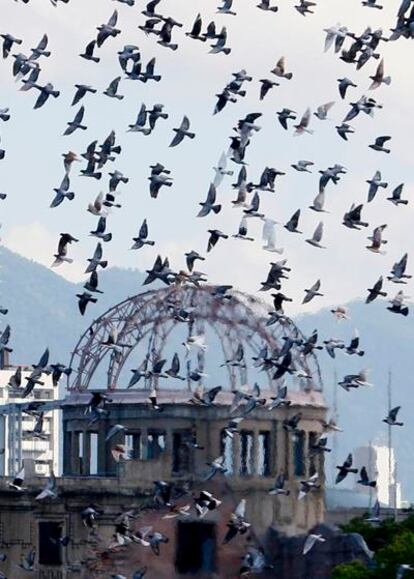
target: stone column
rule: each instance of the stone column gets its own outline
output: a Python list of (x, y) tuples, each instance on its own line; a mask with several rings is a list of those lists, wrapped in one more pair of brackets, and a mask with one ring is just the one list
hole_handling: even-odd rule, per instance
[(86, 431), (84, 431), (83, 436), (83, 473), (81, 474), (89, 475), (90, 473), (91, 451), (91, 439), (90, 432)]
[(259, 476), (259, 430), (255, 429), (254, 429), (252, 433), (252, 438), (253, 436), (252, 443), (252, 475), (256, 477)]
[(105, 421), (99, 421), (98, 425), (98, 455), (97, 459), (98, 469), (97, 467), (98, 474), (102, 475), (107, 474), (107, 445), (105, 441), (106, 433), (106, 425)]
[(71, 457), (72, 449), (71, 451), (72, 437), (72, 432), (67, 430), (67, 423), (63, 422), (64, 441), (63, 446), (63, 475), (71, 474), (72, 466), (71, 461)]
[[(165, 445), (164, 454), (161, 454), (160, 457), (162, 459), (163, 471), (163, 478), (167, 478), (171, 476), (172, 472), (173, 458), (173, 429), (170, 427), (164, 427), (165, 437)], [(169, 457), (169, 460), (166, 458)]]
[(194, 472), (201, 472), (205, 468), (206, 456), (206, 451), (208, 444), (207, 432), (206, 425), (205, 421), (194, 422), (192, 428), (196, 435), (196, 440), (199, 445), (204, 447), (205, 451), (197, 450), (192, 450), (192, 465)]
[(70, 458), (71, 466), (71, 474), (80, 474), (79, 446), (79, 431), (72, 431), (71, 440), (71, 460)]
[(173, 446), (173, 429), (170, 427), (164, 429), (165, 433), (165, 452), (171, 454), (172, 456)]
[(241, 461), (241, 445), (240, 436), (239, 434), (235, 434), (233, 438), (233, 470), (234, 474), (233, 476), (239, 477), (240, 475)]
[(276, 476), (282, 470), (283, 460), (283, 453), (280, 447), (280, 443), (281, 437), (278, 431), (278, 421), (272, 421), (272, 428), (270, 432), (270, 442), (269, 440), (270, 448), (270, 472), (272, 476)]
[(293, 479), (293, 446), (291, 436), (289, 432), (283, 429), (282, 432), (282, 437), (281, 435), (283, 445), (284, 453), (283, 469), (288, 479)]
[(147, 459), (148, 449), (148, 429), (146, 428), (141, 428), (141, 457), (144, 461), (145, 460)]
[(208, 429), (209, 442), (206, 454), (206, 461), (212, 461), (219, 457), (221, 453), (221, 437), (222, 429), (225, 425), (220, 422), (222, 421), (211, 420), (206, 422), (206, 426)]

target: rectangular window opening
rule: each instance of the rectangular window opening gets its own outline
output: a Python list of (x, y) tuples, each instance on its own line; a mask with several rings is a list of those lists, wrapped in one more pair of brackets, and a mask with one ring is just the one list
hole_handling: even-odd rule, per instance
[(234, 439), (229, 436), (223, 430), (221, 434), (220, 452), (221, 456), (224, 456), (224, 466), (226, 470), (225, 476), (232, 476), (234, 472), (234, 461), (233, 463), (234, 455)]
[(77, 433), (78, 439), (78, 455), (79, 459), (83, 459), (84, 454), (84, 434), (83, 432), (79, 432)]
[(270, 476), (271, 472), (270, 461), (270, 432), (266, 431), (259, 433), (258, 444), (258, 474), (265, 477)]
[(94, 432), (90, 432), (90, 475), (98, 475), (98, 433)]
[(39, 522), (38, 530), (39, 542), (39, 565), (56, 566), (62, 565), (62, 549), (60, 541), (62, 534), (62, 528), (63, 524), (60, 522)]
[(293, 434), (293, 449), (294, 471), (294, 476), (305, 476), (305, 431), (300, 431)]
[(166, 441), (166, 435), (165, 431), (148, 431), (147, 455), (147, 459), (158, 459), (161, 454), (165, 451)]
[(317, 466), (318, 454), (313, 451), (312, 447), (317, 444), (319, 437), (317, 433), (313, 432), (309, 433), (309, 476), (310, 476), (314, 475), (317, 471)]
[(216, 551), (217, 547), (216, 540), (216, 524), (209, 522), (183, 522), (179, 521), (177, 524), (176, 558), (175, 563), (177, 572), (181, 574), (210, 573), (216, 571)]
[(141, 434), (138, 432), (125, 435), (125, 445), (128, 456), (132, 459), (136, 460), (141, 459), (142, 455), (141, 450)]
[(79, 473), (82, 474), (84, 473), (84, 434), (83, 432), (79, 432), (77, 433), (78, 441), (78, 449), (79, 469)]

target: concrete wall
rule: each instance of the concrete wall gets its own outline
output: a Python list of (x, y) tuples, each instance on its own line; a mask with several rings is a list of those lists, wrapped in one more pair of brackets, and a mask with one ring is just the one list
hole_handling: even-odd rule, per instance
[[(7, 562), (0, 564), (0, 570), (14, 578), (20, 577), (15, 565), (30, 548), (39, 544), (38, 525), (40, 521), (62, 522), (63, 532), (71, 537), (70, 545), (63, 550), (63, 565), (59, 568), (36, 567), (35, 577), (47, 579), (110, 577), (112, 572), (130, 577), (135, 569), (144, 564), (149, 568), (146, 579), (168, 579), (180, 576), (175, 569), (177, 528), (177, 519), (162, 519), (165, 512), (147, 508), (152, 502), (153, 481), (163, 479), (180, 485), (185, 482), (190, 485), (190, 492), (179, 500), (178, 505), (193, 504), (192, 493), (204, 488), (223, 501), (219, 509), (206, 515), (206, 520), (215, 524), (217, 547), (216, 571), (200, 577), (231, 579), (236, 577), (248, 545), (263, 545), (270, 528), (281, 530), (288, 536), (304, 534), (324, 519), (324, 489), (323, 459), (317, 459), (316, 465), (320, 475), (321, 489), (298, 501), (300, 480), (309, 475), (311, 466), (308, 456), (308, 439), (311, 432), (321, 433), (325, 410), (323, 404), (295, 405), (270, 412), (265, 409), (256, 410), (242, 422), (241, 429), (252, 433), (253, 472), (247, 476), (240, 475), (239, 436), (234, 437), (234, 471), (232, 476), (217, 475), (211, 482), (201, 482), (208, 461), (216, 459), (220, 454), (222, 429), (229, 423), (229, 407), (200, 408), (185, 404), (171, 404), (161, 413), (153, 413), (146, 404), (129, 405), (115, 404), (110, 406), (110, 416), (90, 428), (82, 406), (65, 408), (63, 413), (65, 448), (65, 472), (79, 472), (79, 440), (73, 433), (82, 432), (84, 464), (90, 452), (88, 433), (92, 430), (98, 433), (98, 461), (102, 470), (111, 472), (111, 476), (88, 476), (88, 466), (83, 465), (85, 475), (67, 475), (58, 479), (58, 498), (40, 503), (34, 499), (45, 482), (37, 478), (25, 481), (26, 491), (18, 494), (8, 488), (6, 479), (0, 479), (0, 551), (8, 554)], [(124, 439), (122, 433), (106, 444), (105, 437), (110, 427), (119, 422), (132, 431), (140, 430), (144, 443), (150, 428), (166, 431), (166, 449), (157, 459), (130, 460), (117, 465), (112, 460), (110, 449)], [(135, 544), (108, 552), (108, 547), (115, 529), (114, 520), (119, 513), (131, 508), (142, 509), (135, 523), (137, 530), (150, 526), (169, 537), (169, 543), (161, 546), (162, 557), (156, 557), (149, 549)], [(177, 476), (172, 471), (172, 437), (174, 430), (193, 429), (203, 450), (191, 450), (191, 471)], [(293, 466), (293, 435), (282, 428), (283, 420), (299, 411), (304, 412), (300, 427), (305, 433), (305, 468), (303, 476), (295, 476)], [(246, 518), (252, 524), (250, 532), (236, 538), (229, 544), (221, 547), (231, 513), (242, 498), (246, 499)], [(270, 470), (267, 476), (258, 476), (258, 435), (264, 431), (270, 432)], [(88, 530), (83, 526), (80, 513), (89, 505), (96, 505), (104, 510), (98, 522), (98, 541), (92, 542)], [(268, 494), (273, 485), (274, 476), (284, 470), (288, 476), (287, 487), (292, 493), (288, 496), (276, 497)], [(67, 572), (73, 568), (81, 569), (77, 574)], [(190, 520), (197, 520), (192, 507)], [(271, 573), (262, 577), (275, 576)]]
[[(73, 576), (82, 578), (109, 577), (111, 573), (121, 573), (130, 578), (133, 570), (141, 565), (149, 566), (148, 579), (181, 578), (175, 569), (177, 526), (177, 519), (167, 520), (162, 518), (169, 510), (144, 510), (135, 523), (136, 530), (149, 526), (169, 537), (169, 543), (161, 546), (161, 556), (157, 557), (148, 549), (135, 544), (109, 553), (107, 548), (115, 531), (114, 520), (121, 511), (149, 504), (150, 496), (126, 484), (122, 478), (105, 479), (90, 477), (84, 481), (74, 478), (58, 478), (59, 498), (39, 503), (33, 499), (43, 485), (40, 479), (31, 481), (25, 494), (17, 494), (2, 484), (0, 488), (0, 551), (8, 554), (6, 563), (0, 563), (0, 570), (13, 578), (26, 577), (26, 572), (16, 570), (15, 564), (32, 548), (38, 545), (38, 522), (43, 521), (54, 521), (63, 523), (63, 533), (71, 537), (71, 544), (63, 550), (63, 567), (57, 568), (37, 567), (35, 578), (60, 579)], [(215, 522), (217, 541), (216, 573), (190, 576), (230, 579), (238, 576), (241, 560), (248, 546), (261, 544), (266, 525), (273, 523), (273, 517), (291, 509), (291, 499), (270, 497), (266, 492), (245, 486), (234, 491), (222, 477), (202, 485), (203, 489), (208, 490), (223, 501), (219, 509), (206, 515), (205, 522)], [(236, 537), (229, 545), (222, 546), (230, 515), (242, 497), (247, 500), (247, 519), (253, 523), (251, 533)], [(104, 512), (98, 520), (98, 544), (91, 543), (89, 531), (83, 526), (80, 513), (87, 505), (100, 505)], [(316, 497), (310, 496), (304, 502), (304, 510), (312, 509)], [(67, 573), (66, 568), (80, 564), (81, 572), (75, 574)], [(179, 500), (178, 505), (193, 504), (190, 495)], [(202, 487), (194, 485), (193, 492)], [(193, 513), (189, 520), (197, 520)]]

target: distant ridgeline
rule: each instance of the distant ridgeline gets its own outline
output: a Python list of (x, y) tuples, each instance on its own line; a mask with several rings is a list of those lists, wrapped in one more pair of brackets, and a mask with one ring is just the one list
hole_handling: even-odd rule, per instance
[[(414, 341), (414, 324), (411, 318), (404, 319), (403, 323), (384, 309), (381, 303), (373, 303), (366, 307), (361, 300), (348, 304), (351, 320), (337, 323), (330, 312), (326, 310), (299, 317), (295, 320), (305, 335), (309, 335), (315, 328), (319, 328), (319, 341), (334, 338), (349, 340), (357, 327), (361, 337), (361, 347), (367, 352), (364, 358), (347, 356), (339, 351), (334, 361), (323, 351), (317, 356), (323, 372), (327, 402), (332, 402), (334, 375), (335, 370), (339, 380), (347, 373), (366, 368), (371, 368), (370, 381), (374, 383), (374, 389), (346, 392), (338, 388), (339, 424), (345, 431), (338, 436), (338, 461), (343, 460), (348, 452), (370, 440), (386, 441), (386, 426), (381, 423), (387, 412), (387, 399), (386, 384), (390, 367), (393, 372), (393, 404), (402, 404), (403, 410), (412, 408), (414, 401), (414, 392), (410, 378), (414, 373), (414, 361), (410, 347)], [(137, 270), (126, 270), (115, 268), (103, 271), (101, 276), (104, 293), (97, 304), (87, 310), (85, 317), (74, 315), (75, 295), (82, 286), (67, 281), (49, 269), (2, 247), (0, 251), (0, 288), (2, 296), (7, 296), (7, 305), (9, 309), (8, 320), (12, 329), (11, 345), (14, 349), (11, 359), (14, 364), (29, 364), (38, 358), (45, 346), (49, 345), (53, 360), (68, 363), (72, 349), (92, 320), (120, 301), (142, 291), (143, 274)], [(395, 431), (394, 440), (398, 462), (404, 462), (404, 469), (400, 469), (403, 497), (414, 502), (414, 491), (410, 482), (414, 475), (414, 466), (410, 460), (410, 441), (414, 436), (414, 425), (407, 419), (403, 433)], [(327, 474), (329, 479), (330, 463), (327, 459)]]

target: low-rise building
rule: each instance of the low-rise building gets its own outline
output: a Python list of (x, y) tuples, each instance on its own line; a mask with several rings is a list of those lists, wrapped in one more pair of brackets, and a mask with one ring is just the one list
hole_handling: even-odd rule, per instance
[(21, 467), (22, 461), (26, 459), (33, 459), (36, 474), (42, 476), (48, 476), (52, 470), (56, 473), (60, 473), (59, 446), (59, 428), (60, 414), (58, 410), (45, 412), (43, 416), (42, 434), (38, 436), (32, 434), (39, 415), (21, 411), (22, 405), (32, 402), (51, 402), (58, 399), (58, 387), (54, 387), (51, 376), (46, 374), (41, 375), (43, 384), (37, 384), (35, 390), (24, 400), (22, 396), (26, 382), (25, 378), (29, 376), (31, 369), (27, 367), (22, 367), (21, 378), (22, 384), (21, 388), (14, 388), (9, 385), (11, 377), (15, 374), (18, 366), (6, 365), (0, 369), (0, 406), (2, 410), (0, 417), (0, 476), (14, 476)]

